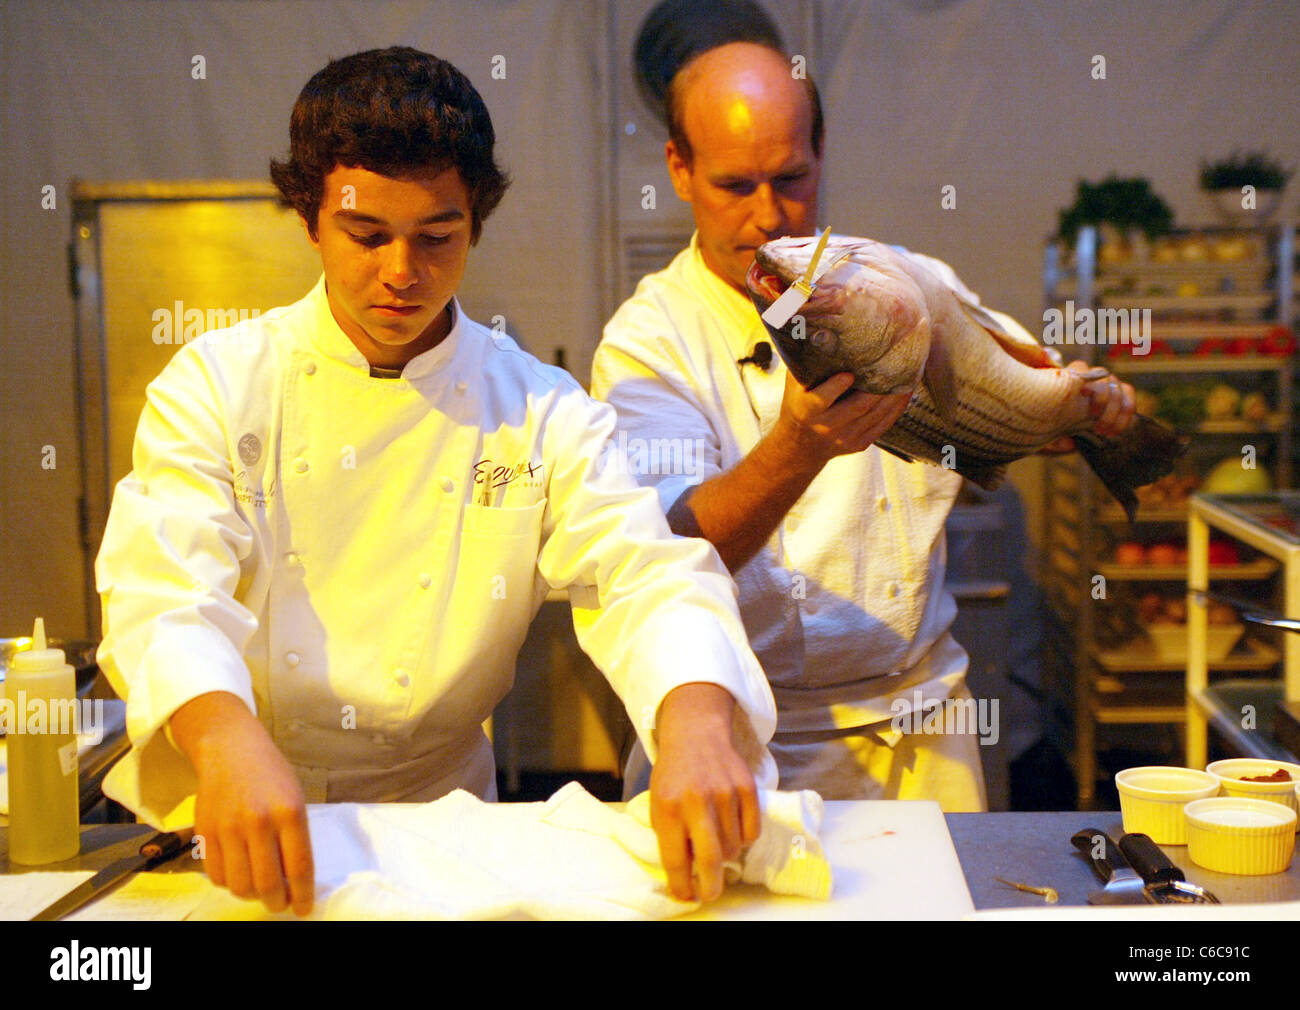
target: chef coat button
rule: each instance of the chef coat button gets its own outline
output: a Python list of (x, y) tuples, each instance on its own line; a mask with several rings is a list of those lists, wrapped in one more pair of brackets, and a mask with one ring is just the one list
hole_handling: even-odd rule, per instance
[(797, 517), (792, 516), (788, 516), (786, 522), (786, 527), (788, 531), (796, 531), (799, 525), (799, 521)]
[(468, 387), (468, 383), (463, 380), (458, 380), (455, 384), (455, 388), (458, 393), (464, 393)]
[(288, 566), (293, 567), (298, 567), (301, 563), (300, 556), (293, 552), (288, 552), (285, 556), (285, 561)]
[(432, 581), (431, 576), (427, 573), (421, 573), (418, 578), (418, 584), (422, 589), (426, 589), (430, 588)]
[(404, 671), (398, 670), (394, 676), (394, 680), (397, 685), (404, 688), (410, 685), (410, 676)]
[(304, 366), (304, 372), (309, 376), (315, 374), (317, 366), (314, 361), (308, 360)]
[(285, 654), (284, 659), (286, 665), (292, 668), (297, 666), (300, 661), (300, 655), (291, 651)]
[(888, 591), (891, 598), (895, 598), (899, 596), (901, 591), (899, 584), (895, 582), (889, 584)]
[(440, 482), (440, 485), (443, 491), (450, 494), (454, 489), (454, 483), (450, 477), (443, 477)]
[(294, 469), (299, 473), (305, 473), (308, 471), (309, 467), (307, 460), (300, 458), (294, 461)]
[(882, 512), (888, 512), (891, 506), (889, 500), (886, 496), (881, 496), (878, 501), (878, 506)]

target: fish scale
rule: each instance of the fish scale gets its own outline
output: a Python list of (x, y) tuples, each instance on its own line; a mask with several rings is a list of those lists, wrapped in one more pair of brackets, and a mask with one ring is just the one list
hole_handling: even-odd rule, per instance
[[(1105, 438), (1096, 434), (1083, 388), (1095, 376), (1060, 368), (1030, 336), (1010, 330), (975, 301), (964, 299), (924, 262), (873, 240), (832, 235), (825, 245), (822, 262), (836, 265), (822, 272), (803, 306), (781, 328), (765, 323), (791, 373), (808, 389), (845, 370), (855, 376), (855, 388), (871, 393), (915, 391), (905, 412), (876, 444), (907, 459), (952, 467), (965, 477), (988, 488), (997, 487), (1009, 462), (1030, 454), (1067, 434), (1132, 519), (1136, 509), (1135, 489), (1171, 472), (1188, 439), (1139, 414), (1121, 436)], [(746, 281), (752, 299), (760, 314), (808, 270), (816, 239), (785, 237), (760, 246)], [(944, 458), (948, 445), (955, 449), (955, 461)]]
[[(998, 398), (995, 390), (999, 382), (987, 381), (972, 381), (963, 388), (964, 396), (950, 425), (945, 421), (925, 387), (919, 387), (908, 411), (892, 429), (877, 441), (880, 445), (913, 458), (944, 465), (944, 450), (950, 444), (956, 449), (956, 469), (961, 470), (961, 463), (972, 457), (979, 461), (981, 470), (1010, 462), (1040, 448), (1057, 437), (1051, 432), (1041, 433), (1019, 432), (1007, 426), (1005, 419), (989, 408), (982, 409), (977, 403), (984, 402), (1001, 405), (1025, 425), (1041, 422), (1041, 416), (1013, 401)], [(997, 352), (996, 341), (987, 337), (988, 353)], [(987, 379), (1009, 381), (995, 371)], [(1013, 361), (1014, 367), (1025, 368)]]

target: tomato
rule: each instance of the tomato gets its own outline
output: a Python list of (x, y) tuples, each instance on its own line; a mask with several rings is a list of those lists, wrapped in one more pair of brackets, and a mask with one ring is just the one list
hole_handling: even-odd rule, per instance
[(1236, 565), (1240, 563), (1238, 550), (1235, 542), (1226, 540), (1211, 540), (1209, 545), (1208, 558), (1210, 565)]
[(1148, 564), (1158, 566), (1170, 566), (1178, 564), (1178, 550), (1175, 544), (1169, 543), (1157, 543), (1148, 548), (1146, 555)]
[(1143, 564), (1146, 554), (1144, 547), (1140, 543), (1130, 542), (1123, 542), (1118, 545), (1115, 555), (1116, 562), (1121, 565), (1134, 566)]
[(1271, 328), (1265, 336), (1259, 339), (1256, 346), (1258, 352), (1264, 354), (1285, 356), (1295, 352), (1297, 346), (1296, 337), (1288, 326), (1279, 325)]

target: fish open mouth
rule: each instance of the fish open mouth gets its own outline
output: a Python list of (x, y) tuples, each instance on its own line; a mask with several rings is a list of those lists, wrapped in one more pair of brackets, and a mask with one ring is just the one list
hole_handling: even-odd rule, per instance
[(788, 283), (777, 276), (762, 268), (756, 258), (747, 272), (746, 285), (752, 293), (773, 302), (789, 287)]

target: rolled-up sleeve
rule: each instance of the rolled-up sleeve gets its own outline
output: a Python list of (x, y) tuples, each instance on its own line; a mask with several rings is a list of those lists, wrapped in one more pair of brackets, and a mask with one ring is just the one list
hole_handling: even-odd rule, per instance
[(195, 697), (218, 690), (235, 694), (256, 711), (243, 649), (258, 626), (254, 615), (235, 598), (243, 560), (248, 557), (254, 537), (236, 508), (231, 467), (215, 384), (194, 346), (183, 348), (150, 387), (134, 443), (132, 472), (117, 485), (96, 568), (97, 589), (101, 596), (104, 636), (97, 658), (114, 689), (127, 701), (127, 726), (132, 748), (106, 778), (105, 793), (157, 826), (174, 829), (192, 823), (195, 774), (188, 760), (162, 732), (175, 711)]
[(620, 696), (652, 762), (656, 755), (655, 726), (661, 702), (672, 689), (690, 682), (713, 682), (730, 692), (736, 703), (736, 742), (761, 787), (775, 787), (776, 768), (765, 747), (775, 730), (776, 710), (770, 687), (748, 644), (738, 609), (735, 586), (715, 550), (706, 541), (672, 535), (654, 493), (631, 478), (620, 446), (614, 409), (589, 399), (575, 388), (562, 396), (546, 428), (544, 456), (551, 467), (539, 570), (551, 586), (568, 587), (578, 640)]

